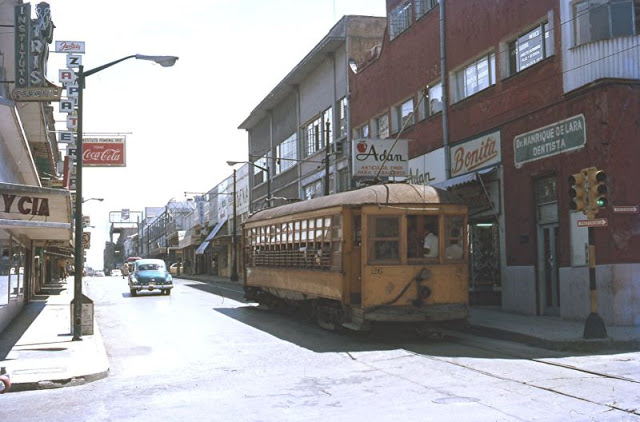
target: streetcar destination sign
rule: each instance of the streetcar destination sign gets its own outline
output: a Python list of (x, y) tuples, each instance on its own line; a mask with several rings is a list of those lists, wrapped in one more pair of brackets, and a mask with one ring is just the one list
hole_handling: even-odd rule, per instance
[(577, 222), (577, 226), (580, 227), (604, 227), (608, 226), (608, 219), (604, 218), (600, 218), (598, 219), (578, 220)]

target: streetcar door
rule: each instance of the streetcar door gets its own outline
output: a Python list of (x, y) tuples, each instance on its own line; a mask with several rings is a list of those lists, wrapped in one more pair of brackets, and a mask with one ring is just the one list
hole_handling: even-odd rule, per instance
[(351, 258), (348, 264), (350, 277), (350, 302), (354, 305), (360, 305), (362, 298), (361, 274), (362, 252), (361, 246), (362, 240), (362, 234), (361, 215), (353, 215), (352, 226), (352, 241)]

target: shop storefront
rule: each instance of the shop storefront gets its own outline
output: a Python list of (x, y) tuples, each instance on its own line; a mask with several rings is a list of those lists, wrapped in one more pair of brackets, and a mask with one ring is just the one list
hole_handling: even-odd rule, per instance
[(470, 305), (502, 305), (502, 274), (503, 228), (501, 192), (501, 135), (500, 131), (493, 131), (452, 146), (450, 150), (450, 169), (452, 177), (445, 181), (434, 183), (435, 187), (448, 190), (462, 198), (469, 207), (469, 226), (470, 264), (469, 273)]
[(39, 292), (44, 283), (60, 278), (69, 256), (65, 251), (70, 251), (71, 231), (71, 205), (70, 192), (66, 190), (36, 187), (32, 186), (6, 183), (0, 183), (0, 331), (7, 325), (33, 295)]

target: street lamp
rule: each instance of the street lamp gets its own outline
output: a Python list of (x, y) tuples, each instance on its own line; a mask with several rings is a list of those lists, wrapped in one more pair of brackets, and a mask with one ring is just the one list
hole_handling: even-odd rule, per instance
[(149, 56), (137, 54), (124, 57), (87, 71), (84, 71), (84, 66), (80, 64), (77, 75), (78, 87), (77, 137), (76, 174), (75, 230), (75, 246), (74, 250), (75, 258), (74, 292), (73, 341), (81, 340), (82, 318), (82, 311), (81, 307), (82, 299), (82, 275), (84, 264), (83, 260), (82, 233), (82, 190), (83, 122), (83, 93), (85, 82), (85, 78), (125, 60), (133, 58), (141, 60), (152, 61), (159, 64), (164, 67), (169, 67), (174, 65), (178, 58), (174, 56)]
[(244, 163), (248, 164), (265, 172), (267, 177), (267, 203), (268, 207), (271, 207), (271, 180), (270, 173), (268, 167), (263, 167), (252, 162), (248, 161), (227, 161), (228, 166), (232, 166)]
[(239, 277), (237, 271), (237, 206), (237, 202), (236, 179), (236, 168), (233, 171), (233, 222), (232, 229), (233, 233), (232, 238), (232, 266), (230, 278), (231, 281), (238, 281)]

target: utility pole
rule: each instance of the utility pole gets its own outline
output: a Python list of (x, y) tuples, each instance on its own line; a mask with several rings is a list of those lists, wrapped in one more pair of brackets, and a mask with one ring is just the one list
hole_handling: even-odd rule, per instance
[(590, 313), (586, 319), (583, 334), (583, 338), (587, 339), (607, 337), (606, 327), (602, 318), (598, 313), (597, 296), (595, 228), (592, 223), (596, 223), (595, 217), (600, 208), (608, 206), (606, 182), (607, 176), (605, 172), (594, 167), (582, 168), (578, 173), (571, 175), (568, 180), (571, 187), (569, 191), (570, 201), (570, 210), (575, 211), (580, 211), (587, 216), (588, 232), (589, 281), (590, 301)]
[(325, 171), (324, 192), (324, 196), (328, 196), (330, 192), (330, 159), (329, 161), (330, 155), (330, 144), (329, 140), (330, 132), (330, 122), (328, 121), (326, 122), (325, 139)]
[(233, 221), (232, 248), (232, 266), (230, 278), (231, 281), (238, 281), (239, 277), (237, 271), (237, 233), (237, 219), (236, 178), (236, 168), (233, 171)]

